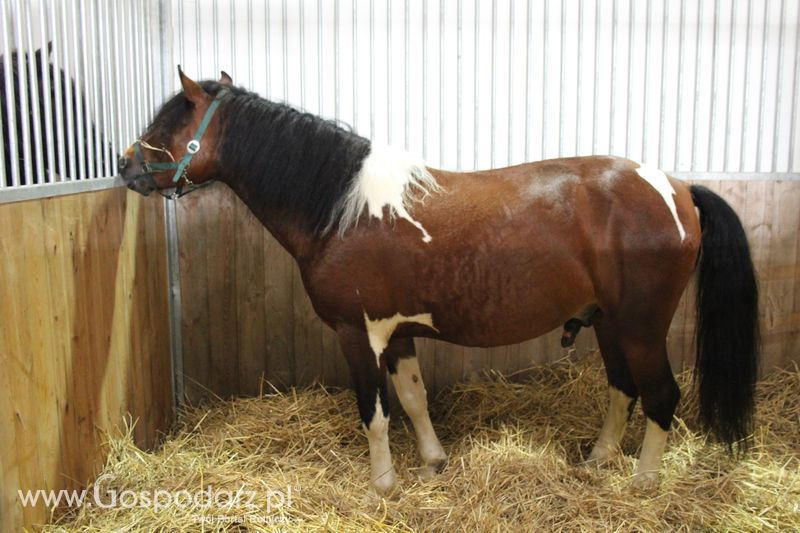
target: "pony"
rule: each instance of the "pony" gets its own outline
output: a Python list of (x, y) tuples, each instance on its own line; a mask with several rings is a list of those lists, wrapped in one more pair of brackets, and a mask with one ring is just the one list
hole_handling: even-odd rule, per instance
[(297, 262), (316, 314), (336, 332), (348, 365), (369, 449), (372, 487), (380, 494), (392, 494), (397, 484), (389, 446), (388, 374), (414, 427), (424, 478), (445, 467), (447, 457), (428, 415), (426, 392), (415, 352), (413, 337), (426, 337), (469, 346), (487, 347), (522, 342), (574, 321), (594, 326), (609, 385), (609, 409), (587, 462), (602, 462), (620, 452), (619, 442), (638, 398), (648, 421), (632, 484), (637, 487), (655, 487), (667, 437), (680, 394), (668, 361), (665, 337), (683, 290), (693, 273), (698, 272), (696, 376), (703, 429), (734, 452), (745, 450), (751, 429), (759, 351), (757, 286), (748, 243), (739, 218), (723, 199), (703, 186), (688, 185), (651, 166), (609, 156), (569, 157), (476, 172), (453, 172), (431, 168), (406, 153), (379, 146), (339, 125), (236, 87), (224, 71), (218, 81), (195, 82), (178, 68), (182, 89), (163, 104), (150, 125), (120, 160), (121, 175), (130, 189), (144, 195), (177, 186), (191, 190), (215, 179), (227, 183)]
[[(63, 69), (59, 69), (58, 84), (54, 65), (48, 61), (52, 48), (52, 43), (48, 43), (47, 47), (36, 50), (33, 55), (39, 97), (34, 102), (31, 79), (28, 79), (28, 107), (23, 109), (20, 101), (21, 77), (28, 78), (29, 73), (20, 71), (20, 62), (23, 69), (29, 69), (30, 53), (13, 51), (6, 56), (0, 56), (0, 79), (3, 78), (7, 63), (10, 73), (10, 79), (0, 82), (0, 121), (2, 128), (5, 182), (7, 186), (13, 185), (12, 161), (17, 160), (20, 176), (20, 185), (30, 185), (43, 182), (52, 171), (56, 181), (77, 180), (79, 169), (85, 168), (87, 177), (93, 177), (94, 165), (98, 169), (110, 168), (111, 161), (119, 158), (109, 143), (90, 160), (87, 150), (80, 151), (79, 146), (94, 146), (101, 133), (87, 116), (75, 116), (75, 123), (81, 122), (83, 135), (79, 137), (77, 125), (69, 130), (66, 117), (68, 106), (76, 110), (80, 101), (83, 109), (87, 109), (85, 98), (72, 80), (67, 77)], [(35, 163), (31, 165), (33, 173), (26, 178), (24, 170), (23, 119), (30, 124), (31, 153), (43, 153), (42, 174)], [(65, 147), (64, 161), (54, 161), (56, 168), (50, 168), (50, 160), (45, 154), (46, 131), (51, 131), (54, 142), (63, 142)], [(11, 116), (8, 103), (10, 95), (7, 84), (11, 86), (15, 95), (14, 118), (15, 130), (11, 131)], [(38, 122), (41, 139), (35, 135), (33, 125)], [(65, 118), (59, 123), (56, 112), (57, 106)], [(46, 101), (49, 106), (51, 119), (48, 123), (46, 113)], [(49, 82), (49, 94), (45, 94), (45, 77)], [(15, 134), (16, 146), (12, 148), (11, 133)]]

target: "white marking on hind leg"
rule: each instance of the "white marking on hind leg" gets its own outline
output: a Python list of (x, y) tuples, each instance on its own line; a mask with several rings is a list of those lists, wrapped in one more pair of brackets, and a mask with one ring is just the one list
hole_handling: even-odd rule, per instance
[(676, 203), (674, 199), (675, 191), (664, 172), (652, 166), (641, 164), (635, 171), (655, 189), (662, 196), (674, 219), (682, 242), (684, 241), (686, 233), (677, 213)]
[(427, 394), (420, 370), (417, 357), (399, 358), (396, 368), (396, 373), (390, 374), (400, 402), (412, 422), (417, 438), (419, 452), (423, 462), (429, 468), (425, 475), (432, 474), (446, 462), (447, 456), (436, 434), (431, 422), (428, 411)]
[(634, 475), (633, 485), (638, 488), (648, 488), (658, 484), (661, 461), (665, 449), (668, 432), (662, 429), (659, 424), (648, 418), (641, 452)]
[(423, 313), (411, 316), (405, 316), (400, 313), (388, 318), (371, 320), (365, 310), (364, 318), (370, 345), (376, 357), (376, 364), (380, 367), (380, 356), (386, 348), (393, 333), (399, 324), (404, 323), (416, 323), (427, 326), (434, 330), (439, 331), (434, 327), (431, 313)]
[(389, 426), (389, 417), (384, 415), (379, 394), (376, 394), (375, 412), (369, 426), (364, 428), (368, 439), (370, 453), (371, 473), (371, 480), (374, 487), (379, 494), (388, 495), (396, 485), (396, 473), (393, 466), (389, 444), (388, 430)]
[(614, 456), (620, 451), (619, 445), (625, 430), (629, 415), (629, 408), (634, 399), (612, 386), (609, 386), (609, 407), (601, 431), (589, 457), (588, 461), (601, 461)]

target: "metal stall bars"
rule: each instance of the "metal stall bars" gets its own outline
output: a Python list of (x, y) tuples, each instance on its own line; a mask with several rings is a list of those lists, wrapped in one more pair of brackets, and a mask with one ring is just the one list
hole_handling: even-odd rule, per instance
[(681, 0), (674, 2), (622, 0), (467, 0), (329, 1), (173, 0), (175, 50), (196, 78), (214, 78), (221, 67), (261, 94), (352, 125), (360, 134), (423, 154), (432, 165), (447, 168), (484, 168), (552, 157), (606, 152), (654, 164), (681, 177), (715, 178), (722, 172), (735, 177), (796, 177), (800, 169), (798, 99), (798, 3), (781, 0)]
[(116, 179), (118, 154), (139, 134), (163, 93), (157, 83), (161, 58), (158, 52), (160, 4), (157, 0), (8, 0), (0, 3), (0, 109), (0, 139), (4, 148), (0, 154), (0, 203), (113, 187), (122, 184)]

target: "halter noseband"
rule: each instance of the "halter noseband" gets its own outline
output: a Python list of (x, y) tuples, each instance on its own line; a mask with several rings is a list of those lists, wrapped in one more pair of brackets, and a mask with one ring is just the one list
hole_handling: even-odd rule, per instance
[[(201, 146), (200, 141), (208, 127), (214, 114), (219, 106), (224, 95), (228, 93), (228, 89), (223, 89), (218, 92), (202, 119), (197, 131), (192, 139), (186, 144), (186, 153), (179, 161), (175, 161), (171, 153), (165, 148), (157, 148), (140, 139), (136, 140), (133, 144), (134, 151), (141, 166), (143, 172), (134, 178), (144, 177), (148, 182), (150, 186), (163, 196), (169, 199), (177, 199), (193, 191), (209, 185), (215, 180), (210, 180), (198, 185), (194, 184), (189, 178), (187, 173), (189, 165), (194, 155), (199, 152)], [(172, 181), (175, 185), (183, 178), (188, 188), (185, 192), (182, 186), (177, 186), (174, 192), (170, 194), (163, 194), (156, 184), (152, 174), (174, 169), (175, 171)], [(142, 151), (142, 147), (153, 150), (165, 152), (173, 160), (169, 162), (149, 162), (145, 160)]]

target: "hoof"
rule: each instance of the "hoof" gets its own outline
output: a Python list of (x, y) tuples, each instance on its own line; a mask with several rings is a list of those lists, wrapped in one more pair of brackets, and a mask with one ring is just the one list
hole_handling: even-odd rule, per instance
[(372, 481), (372, 487), (377, 495), (388, 499), (392, 499), (396, 498), (399, 492), (395, 473), (393, 470), (389, 472)]
[(610, 447), (596, 444), (593, 448), (588, 458), (585, 460), (584, 464), (588, 466), (598, 466), (618, 456), (622, 452), (618, 446)]
[(419, 477), (423, 480), (429, 480), (437, 475), (443, 471), (447, 464), (447, 457), (440, 459), (438, 459), (424, 465), (418, 469), (418, 473)]
[(658, 472), (649, 471), (647, 472), (638, 472), (634, 474), (631, 486), (633, 489), (640, 490), (651, 490), (657, 488), (659, 485), (659, 476)]

